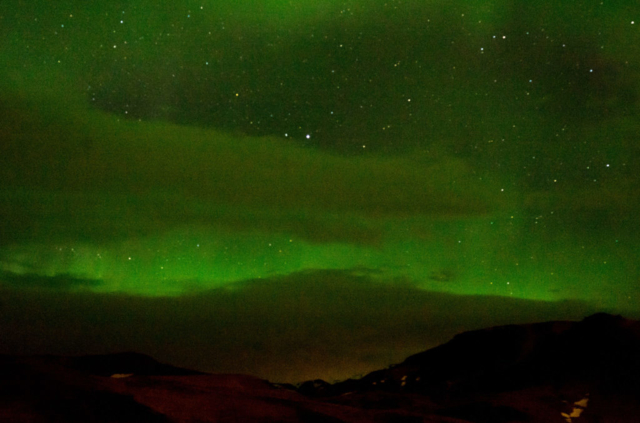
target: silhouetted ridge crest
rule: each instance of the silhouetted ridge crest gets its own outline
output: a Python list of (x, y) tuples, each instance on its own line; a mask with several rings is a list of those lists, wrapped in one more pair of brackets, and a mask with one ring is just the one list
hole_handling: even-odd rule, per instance
[(132, 352), (122, 352), (113, 354), (93, 355), (66, 358), (62, 361), (65, 366), (81, 372), (98, 376), (111, 376), (115, 374), (156, 375), (175, 376), (198, 375), (204, 373), (161, 363), (149, 356), (143, 354)]
[(607, 392), (627, 392), (640, 393), (640, 322), (599, 312), (579, 322), (559, 321), (518, 325), (509, 325), (471, 331), (457, 335), (445, 344), (409, 357), (401, 363), (384, 370), (375, 371), (357, 380), (351, 379), (331, 385), (318, 383), (301, 385), (301, 393), (325, 397), (340, 395), (350, 392), (369, 392), (374, 391), (414, 393), (436, 395), (460, 393), (501, 392), (535, 386), (547, 385), (557, 387), (578, 383), (594, 385)]

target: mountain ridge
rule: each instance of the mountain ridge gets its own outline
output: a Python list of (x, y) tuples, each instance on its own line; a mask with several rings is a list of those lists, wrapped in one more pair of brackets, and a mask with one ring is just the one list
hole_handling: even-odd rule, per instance
[(599, 312), (578, 322), (560, 321), (500, 326), (461, 333), (445, 344), (410, 356), (400, 363), (368, 374), (358, 379), (349, 379), (332, 384), (319, 380), (305, 382), (297, 386), (273, 383), (248, 375), (207, 374), (160, 363), (151, 357), (134, 352), (74, 357), (0, 355), (0, 420), (16, 422), (181, 422), (188, 423), (253, 421), (270, 422), (492, 422), (636, 422), (640, 411), (640, 322)]

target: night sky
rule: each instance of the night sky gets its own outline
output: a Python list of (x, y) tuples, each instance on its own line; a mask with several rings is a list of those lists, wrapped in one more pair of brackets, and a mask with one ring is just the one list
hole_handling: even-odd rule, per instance
[(460, 331), (501, 324), (581, 318), (598, 310), (640, 317), (640, 9), (634, 1), (603, 2), (511, 1), (274, 0), (223, 2), (180, 0), (161, 5), (148, 1), (3, 1), (0, 5), (0, 354), (82, 354), (135, 350), (175, 364), (212, 372), (241, 372), (288, 383), (319, 377), (332, 381), (374, 370), (441, 343)]

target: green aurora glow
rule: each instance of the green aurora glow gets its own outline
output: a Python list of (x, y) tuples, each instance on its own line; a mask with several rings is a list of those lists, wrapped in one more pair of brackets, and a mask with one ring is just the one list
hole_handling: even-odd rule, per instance
[[(403, 301), (429, 293), (463, 301), (470, 295), (494, 305), (490, 297), (535, 301), (550, 317), (576, 316), (563, 305), (575, 300), (590, 310), (640, 314), (639, 297), (640, 135), (640, 19), (622, 5), (591, 6), (587, 1), (571, 7), (549, 2), (420, 2), (344, 1), (316, 2), (248, 1), (219, 6), (210, 2), (180, 1), (165, 5), (143, 1), (82, 3), (70, 0), (62, 2), (2, 2), (0, 17), (0, 288), (26, 295), (67, 295), (71, 298), (138, 298), (142, 301), (191, 301), (202, 297), (224, 309), (224, 299), (254, 290), (261, 281), (271, 289), (283, 280), (317, 287), (323, 277), (330, 290), (340, 281), (364, 297), (361, 281), (370, 284), (373, 299), (397, 289)], [(519, 319), (516, 305), (496, 313), (496, 321)], [(261, 371), (277, 379), (285, 376), (274, 369), (230, 367), (221, 370)], [(276, 308), (291, 297), (270, 291)], [(392, 354), (419, 351), (415, 340)], [(375, 351), (376, 363), (398, 358)], [(322, 291), (324, 305), (340, 301)]]
[[(595, 301), (601, 307), (631, 306), (633, 290), (613, 289), (628, 269), (628, 257), (632, 257), (634, 241), (619, 231), (615, 239), (597, 246), (598, 230), (583, 239), (578, 235), (554, 234), (553, 215), (539, 217), (518, 210), (516, 194), (505, 193), (500, 184), (470, 177), (468, 166), (454, 158), (435, 164), (426, 159), (365, 157), (347, 159), (273, 139), (236, 138), (218, 132), (154, 123), (125, 123), (87, 110), (82, 117), (55, 116), (56, 132), (38, 137), (47, 123), (35, 118), (5, 149), (16, 158), (3, 169), (4, 180), (20, 188), (3, 190), (6, 235), (14, 234), (16, 240), (2, 248), (2, 270), (8, 274), (53, 277), (63, 275), (85, 281), (73, 289), (148, 295), (172, 295), (220, 287), (233, 282), (311, 270), (340, 269), (384, 280), (410, 280), (427, 290), (474, 295), (500, 295), (539, 300), (577, 299)], [(31, 161), (42, 163), (37, 171), (23, 172)], [(90, 152), (82, 145), (91, 140)]]

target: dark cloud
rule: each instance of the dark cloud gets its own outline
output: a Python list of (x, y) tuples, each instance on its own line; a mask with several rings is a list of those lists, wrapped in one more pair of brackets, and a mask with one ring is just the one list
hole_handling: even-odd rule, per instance
[[(284, 140), (233, 136), (219, 132), (160, 123), (119, 122), (118, 118), (80, 108), (59, 110), (56, 97), (24, 100), (22, 95), (3, 93), (4, 110), (9, 112), (0, 118), (6, 130), (0, 133), (0, 179), (4, 188), (0, 194), (0, 210), (4, 236), (9, 239), (66, 236), (107, 238), (169, 229), (183, 224), (203, 224), (239, 230), (260, 230), (292, 233), (317, 242), (345, 241), (375, 243), (380, 237), (379, 219), (413, 216), (448, 217), (485, 214), (503, 204), (498, 189), (480, 182), (462, 159), (444, 158), (436, 162), (405, 158), (358, 157), (344, 158), (313, 149), (305, 149)], [(33, 100), (39, 106), (29, 108)]]
[(376, 281), (349, 271), (310, 271), (283, 277), (249, 281), (210, 291), (174, 298), (133, 297), (111, 294), (65, 293), (3, 289), (0, 310), (0, 336), (3, 340), (0, 352), (30, 353), (80, 354), (134, 350), (150, 354), (161, 360), (206, 371), (250, 373), (278, 381), (291, 381), (319, 377), (331, 380), (348, 377), (398, 362), (408, 355), (440, 344), (461, 331), (501, 324), (541, 321), (552, 319), (579, 319), (593, 312), (593, 308), (579, 301), (545, 302), (486, 296), (462, 296), (424, 291), (405, 281)]

